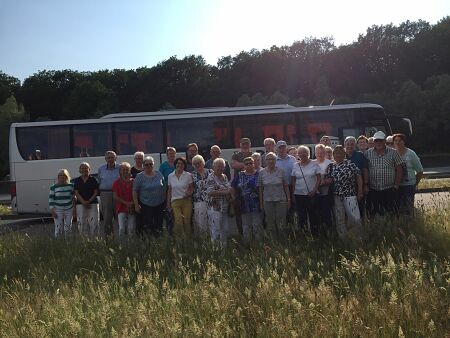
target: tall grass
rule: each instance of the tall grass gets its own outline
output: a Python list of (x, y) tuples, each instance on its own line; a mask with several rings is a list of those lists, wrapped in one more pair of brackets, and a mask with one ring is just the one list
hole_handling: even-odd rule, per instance
[(314, 241), (302, 236), (287, 236), (248, 246), (233, 240), (224, 251), (204, 240), (177, 241), (164, 237), (145, 242), (135, 241), (122, 245), (100, 241), (69, 241), (35, 238), (11, 234), (0, 239), (0, 335), (10, 337), (76, 336), (294, 336), (390, 337), (395, 336), (443, 337), (449, 334), (450, 240), (450, 206), (430, 211), (418, 211), (415, 218), (387, 219), (377, 218), (366, 225), (364, 243), (359, 245), (332, 240)]

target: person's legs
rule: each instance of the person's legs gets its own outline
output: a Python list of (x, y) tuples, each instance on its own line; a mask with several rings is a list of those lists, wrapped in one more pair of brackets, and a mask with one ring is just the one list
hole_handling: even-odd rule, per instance
[(277, 206), (276, 208), (278, 202), (266, 201), (268, 202), (264, 202), (264, 210), (266, 226), (266, 232), (268, 236), (272, 236), (276, 235), (278, 231), (277, 226), (277, 221), (278, 217), (280, 217), (277, 213)]
[(101, 206), (101, 210), (103, 217), (103, 230), (105, 234), (106, 238), (113, 235), (113, 228), (114, 208), (113, 193), (109, 191), (101, 191), (100, 194)]
[(400, 214), (411, 215), (413, 214), (414, 206), (414, 202), (416, 186), (414, 185), (405, 185), (399, 187), (398, 193), (399, 209)]
[[(306, 205), (306, 208), (309, 220), (310, 228), (310, 232), (313, 237), (318, 237), (319, 233), (318, 213), (316, 209), (319, 206), (316, 200), (314, 201), (312, 197), (306, 196), (307, 197), (305, 201)], [(318, 198), (315, 195), (314, 199)]]
[(208, 211), (208, 216), (210, 223), (210, 232), (211, 240), (214, 242), (218, 242), (220, 241), (221, 233), (221, 222), (222, 214), (221, 212), (210, 209)]
[(278, 233), (282, 233), (286, 228), (287, 223), (288, 207), (288, 203), (283, 201), (279, 201), (281, 202), (275, 202), (275, 206), (274, 208), (276, 227), (278, 231)]
[(73, 212), (73, 208), (71, 208), (63, 211), (64, 227), (64, 231), (66, 239), (72, 236), (72, 228)]
[(308, 196), (302, 195), (293, 195), (295, 196), (296, 204), (296, 208), (298, 216), (298, 226), (300, 230), (306, 231), (307, 229), (307, 201)]
[(136, 229), (136, 215), (134, 214), (128, 214), (127, 219), (127, 232), (128, 238), (130, 238), (134, 237)]
[(100, 235), (99, 222), (99, 205), (97, 204), (91, 204), (90, 207), (85, 210), (87, 214), (87, 223), (89, 227), (88, 233), (90, 233), (92, 237), (99, 237)]
[(56, 208), (54, 209), (56, 216), (54, 219), (55, 229), (54, 235), (55, 233), (55, 238), (58, 238), (62, 236), (64, 232), (64, 210)]
[(251, 213), (242, 213), (241, 216), (242, 224), (241, 222), (242, 227), (242, 231), (243, 239), (245, 242), (250, 242), (251, 240), (252, 227), (251, 226), (252, 220)]
[(264, 232), (263, 221), (263, 215), (261, 212), (257, 211), (251, 213), (252, 221), (251, 220), (252, 226), (253, 239), (259, 242), (262, 240)]
[(88, 235), (87, 231), (88, 223), (88, 208), (81, 204), (77, 204), (76, 207), (77, 223), (79, 235), (84, 236)]
[(192, 234), (192, 219), (193, 207), (192, 200), (190, 199), (183, 199), (181, 204), (182, 214), (183, 229), (185, 236), (191, 236)]
[(358, 203), (356, 196), (351, 196), (349, 197), (345, 197), (343, 203), (344, 201), (344, 206), (351, 232), (352, 232), (352, 236), (359, 240), (362, 239), (362, 227), (361, 220)]
[(331, 210), (332, 206), (331, 199), (329, 195), (319, 195), (315, 198), (318, 198), (319, 205), (318, 216), (319, 228), (319, 232), (323, 233), (323, 235), (326, 235), (331, 234), (332, 226), (332, 221)]
[(128, 221), (128, 213), (123, 212), (119, 212), (121, 213), (118, 213), (118, 218), (119, 236), (119, 241), (123, 241), (123, 240), (125, 236), (125, 231)]
[(339, 196), (334, 196), (334, 208), (333, 206), (336, 225), (336, 230), (338, 235), (340, 239), (345, 239), (347, 235), (346, 225), (345, 208), (343, 198)]
[(203, 236), (208, 233), (208, 229), (207, 210), (206, 212), (207, 207), (206, 202), (200, 201), (202, 202), (194, 202), (194, 233), (199, 236)]

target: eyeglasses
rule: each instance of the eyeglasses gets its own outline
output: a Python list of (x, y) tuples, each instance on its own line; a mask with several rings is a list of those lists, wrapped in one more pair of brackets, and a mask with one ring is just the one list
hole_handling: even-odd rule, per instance
[(155, 164), (151, 163), (146, 163), (142, 165), (146, 166), (152, 166)]

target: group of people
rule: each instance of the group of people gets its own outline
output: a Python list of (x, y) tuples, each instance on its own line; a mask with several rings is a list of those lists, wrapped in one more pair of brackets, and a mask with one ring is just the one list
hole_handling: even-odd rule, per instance
[[(239, 151), (233, 154), (230, 163), (221, 157), (221, 149), (217, 144), (210, 148), (211, 158), (207, 161), (199, 154), (197, 144), (191, 142), (186, 149), (186, 157), (176, 157), (177, 151), (172, 146), (166, 149), (167, 160), (156, 171), (154, 158), (136, 151), (134, 166), (126, 162), (117, 165), (117, 155), (112, 150), (105, 153), (106, 164), (99, 168), (97, 178), (91, 176), (89, 163), (83, 162), (79, 166), (80, 176), (72, 181), (66, 168), (59, 171), (57, 183), (51, 187), (49, 202), (55, 224), (55, 236), (70, 235), (72, 218), (76, 214), (79, 233), (86, 236), (113, 236), (113, 218), (117, 218), (119, 240), (124, 240), (128, 236), (158, 236), (163, 230), (164, 219), (169, 233), (175, 237), (189, 237), (193, 235), (210, 238), (224, 247), (229, 238), (240, 233), (246, 242), (261, 241), (265, 235), (280, 235), (287, 229), (287, 220), (297, 219), (298, 227), (314, 237), (329, 236), (334, 228), (341, 239), (362, 238), (361, 220), (364, 215), (383, 214), (391, 212), (412, 213), (415, 189), (423, 174), (423, 168), (415, 152), (405, 146), (406, 139), (403, 134), (392, 135), (392, 144), (383, 132), (379, 131), (373, 135), (373, 147), (366, 137), (347, 137), (343, 146), (337, 145), (333, 147), (328, 136), (324, 136), (314, 149), (315, 159), (311, 159), (311, 150), (308, 146), (289, 147), (285, 141), (265, 138), (263, 152), (252, 152), (250, 138), (241, 138)], [(99, 207), (97, 196), (101, 199), (100, 207), (103, 218), (103, 232), (99, 226)], [(297, 217), (292, 217), (292, 211), (296, 211)]]

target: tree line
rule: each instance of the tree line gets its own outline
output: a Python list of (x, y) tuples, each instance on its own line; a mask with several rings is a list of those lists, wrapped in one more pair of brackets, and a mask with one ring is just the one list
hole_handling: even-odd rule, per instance
[[(448, 150), (447, 142), (433, 142), (450, 134), (450, 30), (450, 17), (445, 17), (433, 26), (425, 21), (407, 21), (398, 25), (375, 25), (369, 28), (352, 43), (336, 47), (332, 37), (317, 38), (311, 37), (295, 42), (290, 46), (273, 46), (269, 49), (244, 51), (234, 56), (224, 56), (214, 65), (207, 64), (202, 56), (194, 55), (178, 58), (174, 56), (151, 67), (143, 67), (132, 70), (119, 69), (90, 72), (81, 72), (74, 70), (42, 70), (28, 77), (22, 83), (17, 79), (0, 71), (0, 113), (1, 145), (7, 145), (9, 123), (16, 121), (32, 121), (91, 118), (114, 112), (131, 112), (163, 110), (170, 108), (186, 108), (216, 106), (235, 106), (286, 103), (296, 106), (327, 105), (334, 99), (334, 104), (365, 102), (382, 104), (388, 113), (406, 116), (412, 118), (414, 131), (413, 147), (420, 152), (439, 152)], [(0, 146), (1, 163), (0, 176), (7, 171), (7, 147)]]

